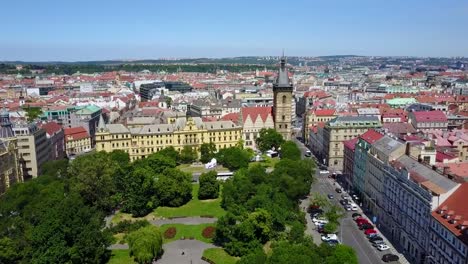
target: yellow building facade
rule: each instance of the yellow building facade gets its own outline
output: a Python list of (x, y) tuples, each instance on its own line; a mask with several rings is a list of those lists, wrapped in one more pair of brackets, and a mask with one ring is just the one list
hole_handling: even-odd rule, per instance
[(128, 153), (131, 161), (147, 157), (149, 155), (172, 145), (178, 151), (182, 150), (184, 146), (190, 146), (198, 151), (202, 143), (214, 143), (218, 150), (224, 148), (235, 146), (242, 137), (242, 127), (235, 124), (231, 121), (225, 121), (203, 122), (201, 118), (197, 117), (178, 118), (170, 124), (155, 124), (138, 127), (128, 128), (121, 124), (112, 124), (104, 125), (101, 119), (96, 136), (96, 150), (110, 152), (114, 150), (122, 150)]

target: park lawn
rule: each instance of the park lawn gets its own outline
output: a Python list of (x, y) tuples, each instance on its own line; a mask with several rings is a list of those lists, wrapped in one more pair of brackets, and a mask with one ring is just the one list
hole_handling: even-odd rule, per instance
[(144, 217), (132, 217), (132, 215), (127, 213), (119, 212), (112, 217), (111, 223), (116, 224), (122, 221), (127, 220), (135, 221), (140, 220), (144, 220), (144, 219), (148, 220), (152, 220), (153, 216), (149, 215)]
[[(226, 213), (224, 209), (220, 207), (221, 198), (214, 199), (210, 200), (199, 200), (198, 197), (199, 184), (193, 184), (192, 195), (192, 200), (186, 204), (182, 206), (178, 207), (159, 207), (151, 214), (157, 218), (163, 217), (167, 218), (174, 217), (180, 217), (203, 216), (210, 216), (218, 218), (222, 216)], [(220, 194), (221, 197), (221, 191)]]
[[(176, 167), (182, 171), (190, 173), (203, 173), (211, 170), (213, 169), (207, 169), (203, 166), (205, 165), (197, 166), (191, 166), (191, 164), (182, 164)], [(219, 172), (229, 171), (229, 170), (221, 165), (219, 165), (214, 169)]]
[(206, 249), (203, 253), (203, 256), (211, 261), (216, 264), (235, 264), (239, 259), (239, 257), (234, 257), (229, 255), (224, 249), (220, 248), (208, 248), (210, 249)]
[(133, 257), (130, 257), (128, 249), (114, 249), (116, 250), (112, 250), (111, 257), (108, 263), (109, 264), (127, 264), (136, 263), (135, 261), (134, 263)]
[(249, 167), (253, 166), (257, 164), (260, 164), (262, 167), (267, 168), (274, 168), (276, 164), (280, 161), (280, 158), (277, 157), (273, 158), (269, 157), (266, 155), (262, 155), (263, 161), (255, 162), (251, 162), (249, 165)]
[(186, 239), (192, 238), (203, 242), (210, 243), (212, 242), (212, 240), (208, 238), (203, 238), (202, 233), (203, 229), (209, 226), (216, 226), (216, 224), (211, 224), (190, 225), (178, 224), (169, 224), (161, 225), (160, 228), (161, 232), (163, 236), (164, 237), (164, 233), (167, 229), (171, 227), (175, 227), (176, 229), (176, 234), (174, 238), (168, 239), (164, 238), (164, 244), (165, 243), (168, 243), (177, 240), (181, 239), (183, 237)]

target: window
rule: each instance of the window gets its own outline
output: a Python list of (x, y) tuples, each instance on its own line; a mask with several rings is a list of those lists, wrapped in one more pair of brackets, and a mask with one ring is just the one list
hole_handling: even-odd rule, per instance
[(282, 103), (285, 104), (286, 103), (286, 99), (287, 99), (286, 95), (283, 95), (282, 98)]
[(285, 119), (285, 115), (282, 115), (282, 119), (284, 122)]

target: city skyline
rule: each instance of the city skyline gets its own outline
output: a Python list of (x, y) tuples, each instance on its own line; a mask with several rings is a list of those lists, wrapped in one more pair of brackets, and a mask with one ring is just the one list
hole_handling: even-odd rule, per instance
[(131, 2), (117, 1), (93, 2), (86, 0), (78, 4), (47, 1), (26, 3), (12, 2), (5, 3), (5, 21), (15, 21), (4, 29), (4, 38), (0, 44), (0, 61), (78, 61), (101, 60), (130, 60), (168, 58), (210, 58), (248, 56), (271, 56), (280, 53), (284, 47), (287, 56), (318, 56), (348, 54), (368, 56), (467, 57), (468, 34), (464, 34), (468, 24), (464, 17), (468, 12), (468, 4), (457, 1), (440, 2), (434, 1), (399, 1), (388, 3), (367, 0), (358, 2), (336, 1), (324, 3), (310, 3), (306, 1), (273, 2), (266, 1), (222, 3), (211, 1), (193, 3), (189, 1), (176, 1), (160, 3)]

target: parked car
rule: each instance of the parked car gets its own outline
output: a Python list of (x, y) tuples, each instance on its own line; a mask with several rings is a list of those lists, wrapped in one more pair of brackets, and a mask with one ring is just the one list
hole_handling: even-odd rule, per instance
[(378, 232), (374, 229), (366, 229), (364, 232), (365, 235), (368, 235), (372, 233), (376, 233)]
[(330, 199), (334, 199), (334, 195), (333, 194), (329, 194), (326, 196)]
[(328, 223), (328, 220), (324, 219), (322, 219), (312, 218), (312, 220), (315, 225), (326, 224)]
[(342, 190), (340, 188), (336, 188), (335, 191), (338, 193), (342, 193)]
[(371, 242), (374, 247), (376, 247), (380, 245), (385, 245), (386, 243), (382, 240), (376, 240), (378, 241), (373, 241)]
[(344, 206), (345, 210), (347, 211), (351, 211), (352, 209), (351, 205), (347, 204), (345, 205)]
[(351, 210), (353, 211), (357, 211), (358, 210), (358, 206), (354, 203), (351, 203), (350, 206), (351, 206)]
[(349, 200), (350, 198), (348, 195), (344, 194), (342, 194), (341, 197), (342, 199)]
[(322, 170), (318, 173), (323, 174), (328, 174), (331, 173), (327, 170)]
[(377, 246), (377, 249), (381, 251), (384, 251), (390, 249), (390, 247), (388, 245), (384, 244), (385, 245), (381, 245)]
[(352, 216), (352, 217), (354, 220), (359, 217), (361, 217), (361, 214), (357, 213), (353, 213)]
[(376, 236), (369, 239), (369, 242), (374, 243), (372, 242), (382, 241), (383, 243), (383, 238), (379, 236), (375, 233), (372, 233), (376, 235)]
[(360, 219), (356, 220), (357, 225), (360, 226), (364, 224), (370, 224), (370, 222), (366, 219)]
[(322, 241), (328, 241), (333, 240), (337, 241), (338, 239), (338, 238), (336, 234), (329, 234), (325, 235), (321, 237)]
[(361, 230), (365, 230), (372, 229), (375, 227), (373, 225), (369, 223), (366, 223), (359, 226), (360, 231)]
[(331, 240), (324, 242), (331, 246), (335, 246), (341, 243), (338, 242), (340, 241), (335, 240)]
[(361, 216), (357, 217), (353, 220), (357, 222), (364, 220), (366, 220), (366, 221), (368, 220)]
[(311, 157), (311, 151), (307, 150), (305, 154), (305, 157)]
[(339, 204), (346, 205), (350, 202), (348, 201), (349, 200), (343, 199), (339, 201), (341, 203)]
[(399, 256), (398, 255), (390, 254), (385, 254), (384, 256), (383, 254), (382, 261), (387, 262), (392, 262), (397, 261), (399, 260)]
[(367, 234), (367, 238), (370, 240), (382, 238), (382, 237), (375, 233), (373, 233), (368, 235)]

